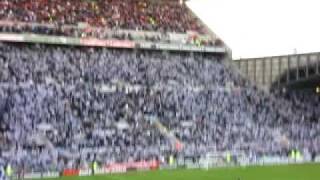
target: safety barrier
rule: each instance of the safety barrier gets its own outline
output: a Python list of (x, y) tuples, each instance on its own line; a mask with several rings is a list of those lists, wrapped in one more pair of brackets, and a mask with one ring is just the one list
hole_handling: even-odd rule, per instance
[[(14, 174), (11, 179), (31, 179), (54, 178), (58, 178), (64, 176), (90, 176), (99, 175), (118, 174), (125, 173), (131, 171), (137, 171), (160, 170), (168, 170), (180, 168), (191, 169), (207, 168), (224, 167), (229, 167), (238, 166), (235, 164), (222, 164), (211, 167), (206, 166), (206, 165), (199, 162), (187, 162), (183, 164), (176, 164), (170, 165), (164, 164), (160, 165), (160, 161), (153, 160), (151, 161), (144, 161), (125, 163), (116, 163), (102, 166), (93, 171), (91, 168), (83, 169), (66, 169), (61, 172), (36, 172), (26, 173), (22, 175)], [(281, 157), (274, 157), (268, 156), (270, 157), (264, 157), (248, 163), (246, 164), (240, 163), (239, 165), (253, 166), (276, 165), (295, 164), (306, 163), (310, 163), (310, 161), (304, 161), (306, 160), (299, 161), (295, 161), (289, 158)]]
[(62, 36), (55, 36), (32, 34), (26, 34), (4, 33), (0, 33), (0, 42), (18, 42), (42, 44), (51, 44), (62, 45), (79, 46), (102, 47), (116, 48), (135, 49), (162, 50), (173, 51), (203, 52), (210, 53), (226, 53), (225, 47), (221, 46), (200, 46), (189, 44), (176, 44), (164, 43), (141, 41), (120, 40), (112, 39), (108, 39), (86, 38), (78, 38)]

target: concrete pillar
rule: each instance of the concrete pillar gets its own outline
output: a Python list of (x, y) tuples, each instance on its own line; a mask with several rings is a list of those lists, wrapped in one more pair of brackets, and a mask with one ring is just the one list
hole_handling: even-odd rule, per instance
[(287, 70), (286, 74), (287, 78), (286, 76), (286, 83), (288, 84), (290, 80), (290, 57), (292, 56), (288, 55), (286, 59), (287, 61), (287, 68), (286, 72)]
[(307, 60), (306, 71), (306, 78), (310, 77), (309, 76), (310, 60), (310, 56), (312, 55), (308, 54), (305, 56), (307, 56)]
[(254, 68), (253, 66), (254, 76), (254, 82), (257, 83), (257, 79), (256, 66), (257, 62), (256, 64), (257, 59), (252, 60), (254, 61), (253, 64)]
[(271, 58), (267, 61), (271, 61), (269, 62), (270, 64), (270, 78), (268, 84), (269, 82), (269, 85), (273, 83), (273, 58)]
[(266, 61), (265, 60), (261, 60), (262, 62), (262, 83), (265, 87), (266, 83), (266, 71), (265, 67), (266, 67), (265, 63)]
[(280, 84), (280, 78), (282, 74), (283, 70), (282, 72), (282, 62), (281, 64), (282, 58), (280, 57), (278, 57), (278, 72), (277, 83), (279, 88)]
[(246, 64), (246, 76), (250, 79), (251, 79), (249, 75), (249, 61), (247, 60), (245, 60)]
[(296, 80), (299, 80), (300, 77), (299, 76), (300, 60), (301, 57), (299, 56), (301, 55), (297, 55), (297, 61), (296, 59), (297, 63), (296, 74)]

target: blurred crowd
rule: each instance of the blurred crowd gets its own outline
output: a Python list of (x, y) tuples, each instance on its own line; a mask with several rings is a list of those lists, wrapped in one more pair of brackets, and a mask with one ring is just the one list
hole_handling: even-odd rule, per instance
[[(0, 52), (0, 163), (10, 162), (16, 169), (24, 169), (28, 171), (43, 171), (73, 167), (88, 167), (93, 160), (103, 164), (153, 159), (162, 160), (168, 154), (174, 153), (180, 156), (201, 156), (208, 152), (233, 150), (256, 156), (271, 155), (285, 155), (293, 148), (300, 149), (303, 153), (320, 152), (320, 126), (319, 121), (310, 120), (309, 110), (300, 106), (294, 101), (261, 91), (242, 78), (234, 71), (224, 64), (221, 57), (217, 55), (146, 51), (119, 50), (96, 48), (79, 48), (58, 46), (1, 44)], [(168, 138), (154, 126), (150, 117), (159, 121), (178, 139), (183, 143), (183, 150), (177, 151)]]
[(320, 97), (319, 95), (314, 88), (306, 88), (308, 89), (288, 90), (284, 89), (280, 91), (277, 91), (274, 93), (278, 96), (284, 97), (286, 99), (290, 101), (296, 106), (297, 106), (302, 109), (306, 112), (305, 116), (312, 121), (317, 122), (320, 116)]
[(196, 20), (189, 12), (185, 4), (177, 1), (165, 1), (131, 0), (121, 1), (117, 0), (37, 0), (0, 0), (0, 20), (4, 20), (28, 22), (46, 23), (64, 25), (76, 25), (80, 23), (86, 23), (92, 26), (103, 27), (111, 29), (125, 29), (170, 32), (186, 32), (192, 30), (192, 31), (203, 32), (202, 27), (198, 24)]

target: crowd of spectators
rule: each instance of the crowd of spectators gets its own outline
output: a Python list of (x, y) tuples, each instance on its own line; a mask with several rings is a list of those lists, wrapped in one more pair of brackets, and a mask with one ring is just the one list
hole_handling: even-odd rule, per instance
[(290, 90), (284, 89), (277, 91), (273, 92), (278, 96), (280, 96), (290, 101), (296, 106), (297, 106), (302, 109), (306, 112), (305, 116), (306, 116), (308, 120), (315, 122), (319, 121), (320, 113), (320, 98), (319, 93), (317, 93), (315, 88), (306, 88), (308, 89), (304, 89)]
[[(128, 40), (132, 40), (132, 36), (130, 32), (113, 33), (110, 31), (106, 29), (100, 28), (80, 28), (77, 26), (69, 26), (47, 25), (22, 23), (18, 23), (4, 22), (0, 24), (0, 32), (7, 33), (29, 33), (42, 35), (63, 36), (81, 38), (91, 37), (93, 38), (106, 39), (110, 38), (111, 39)], [(155, 36), (153, 39), (146, 37), (140, 39), (144, 40), (150, 40), (159, 41), (163, 39), (159, 36)]]
[[(169, 153), (176, 153), (182, 156), (199, 156), (209, 152), (235, 150), (259, 156), (269, 154), (285, 155), (292, 148), (300, 149), (304, 152), (320, 152), (320, 123), (309, 120), (308, 109), (302, 108), (292, 101), (266, 93), (257, 89), (224, 64), (219, 56), (205, 54), (175, 53), (148, 51), (118, 50), (98, 48), (84, 48), (38, 45), (25, 45), (1, 44), (0, 52), (0, 162), (10, 162), (15, 168), (42, 171), (53, 169), (61, 169), (69, 167), (87, 167), (94, 159), (103, 164), (153, 159), (161, 159)], [(158, 120), (178, 139), (183, 143), (183, 149), (177, 152), (169, 139), (155, 128), (148, 117)]]
[(189, 12), (185, 4), (178, 1), (160, 1), (138, 0), (126, 0), (124, 1), (114, 0), (38, 0), (0, 0), (0, 20), (28, 22), (46, 23), (62, 25), (76, 25), (80, 23), (86, 23), (91, 26), (102, 27), (112, 29), (122, 29), (143, 30), (169, 32), (183, 32), (192, 31), (203, 32), (203, 30), (196, 20)]

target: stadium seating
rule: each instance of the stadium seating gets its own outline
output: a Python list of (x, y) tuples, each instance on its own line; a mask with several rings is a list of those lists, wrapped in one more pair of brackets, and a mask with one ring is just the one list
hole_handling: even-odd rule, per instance
[(318, 122), (320, 115), (320, 110), (319, 112), (320, 106), (320, 96), (317, 94), (316, 93), (315, 89), (301, 89), (303, 90), (279, 91), (274, 93), (278, 96), (279, 96), (283, 97), (288, 100), (290, 101), (300, 108), (305, 110), (306, 114), (305, 113), (306, 119), (312, 120), (310, 121)]
[[(320, 153), (320, 125), (308, 120), (311, 116), (306, 116), (308, 110), (287, 99), (260, 91), (225, 65), (218, 56), (212, 55), (181, 53), (165, 53), (153, 51), (142, 51), (38, 45), (12, 44), (0, 44), (0, 51), (0, 153), (0, 163), (9, 162), (17, 169), (24, 169), (28, 171), (38, 171), (59, 170), (72, 167), (87, 167), (94, 159), (103, 164), (154, 159), (162, 159), (173, 152), (180, 156), (200, 156), (207, 152), (218, 151), (237, 150), (253, 156), (272, 154), (284, 155), (292, 148), (302, 149), (306, 152), (316, 151)], [(148, 120), (150, 116), (158, 120), (184, 144), (183, 149), (177, 152), (168, 139)]]
[(111, 0), (80, 1), (76, 0), (56, 0), (52, 1), (46, 0), (37, 1), (27, 0), (5, 0), (0, 2), (1, 7), (0, 12), (0, 20), (28, 22), (49, 23), (64, 25), (76, 25), (80, 23), (86, 23), (92, 26), (96, 26), (114, 29), (122, 29), (145, 30), (152, 31), (175, 32), (179, 32), (196, 31), (200, 33), (203, 32), (203, 28), (199, 25), (193, 16), (189, 12), (185, 4), (181, 4), (176, 1), (154, 1), (156, 2), (145, 0), (127, 0), (125, 1)]

